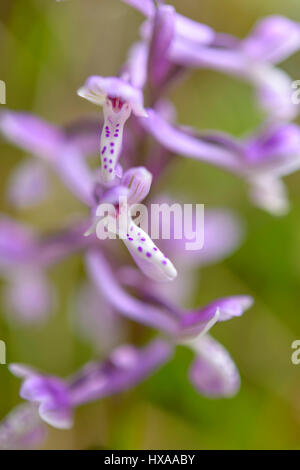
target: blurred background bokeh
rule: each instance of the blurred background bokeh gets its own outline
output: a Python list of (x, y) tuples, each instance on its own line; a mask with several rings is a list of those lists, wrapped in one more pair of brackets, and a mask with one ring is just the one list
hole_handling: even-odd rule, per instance
[[(58, 449), (254, 449), (279, 449), (300, 448), (300, 367), (291, 363), (291, 343), (300, 336), (300, 171), (286, 178), (292, 208), (287, 216), (280, 218), (273, 217), (252, 206), (247, 199), (244, 184), (234, 176), (205, 164), (178, 157), (161, 184), (161, 189), (168, 190), (179, 200), (183, 193), (187, 202), (203, 203), (208, 207), (227, 207), (237, 212), (244, 220), (246, 231), (244, 242), (233, 255), (221, 263), (202, 269), (197, 278), (197, 291), (188, 306), (196, 306), (221, 296), (244, 293), (254, 296), (255, 306), (241, 318), (217, 325), (212, 332), (230, 351), (241, 372), (242, 386), (238, 395), (232, 399), (210, 400), (197, 394), (186, 379), (191, 354), (180, 347), (171, 362), (134, 390), (81, 407), (76, 412), (74, 428), (69, 431), (50, 429), (45, 448)], [(76, 95), (76, 90), (90, 74), (115, 75), (124, 60), (128, 48), (138, 37), (138, 28), (143, 16), (117, 0), (12, 0), (0, 3), (0, 77), (7, 85), (7, 108), (35, 112), (47, 120), (60, 124), (94, 111), (91, 105)], [(10, 321), (2, 303), (0, 309), (0, 338), (7, 343), (7, 361), (31, 364), (44, 371), (63, 376), (70, 374), (89, 360), (99, 358), (98, 354), (73, 331), (71, 318), (72, 298), (77, 285), (85, 278), (81, 256), (73, 256), (51, 269), (50, 276), (60, 292), (53, 316), (44, 324), (24, 326)], [(255, 128), (263, 119), (255, 104), (250, 86), (216, 72), (197, 70), (171, 96), (177, 108), (179, 122), (201, 129), (219, 129), (241, 137)], [(218, 30), (244, 37), (258, 18), (271, 14), (282, 14), (300, 22), (300, 0), (178, 0), (171, 2), (180, 13), (209, 25)], [(5, 198), (6, 183), (13, 169), (25, 156), (23, 152), (1, 140), (0, 210), (45, 232), (54, 230), (75, 214), (87, 213), (53, 176), (51, 194), (42, 205), (24, 211), (12, 210)], [(18, 393), (20, 382), (0, 365), (0, 419), (20, 401)], [(300, 79), (300, 52), (282, 65), (294, 79)], [(139, 335), (134, 324), (127, 326), (127, 337)]]

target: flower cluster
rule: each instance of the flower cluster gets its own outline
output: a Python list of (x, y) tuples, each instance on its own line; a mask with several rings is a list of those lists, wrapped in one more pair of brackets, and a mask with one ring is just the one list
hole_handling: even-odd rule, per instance
[[(230, 397), (238, 391), (240, 383), (239, 373), (228, 352), (208, 333), (214, 324), (239, 316), (253, 304), (250, 296), (239, 295), (218, 299), (203, 307), (192, 310), (182, 308), (182, 302), (191, 295), (195, 282), (195, 268), (220, 260), (231, 253), (241, 241), (242, 231), (239, 219), (227, 210), (205, 210), (205, 240), (203, 249), (192, 253), (185, 250), (185, 238), (162, 240), (156, 245), (132, 215), (131, 206), (142, 201), (167, 200), (167, 195), (152, 197), (152, 190), (176, 154), (222, 167), (247, 181), (253, 203), (275, 214), (282, 214), (289, 208), (281, 177), (300, 167), (300, 129), (291, 122), (300, 109), (291, 100), (291, 79), (275, 65), (300, 48), (300, 25), (277, 15), (261, 20), (244, 40), (216, 32), (211, 28), (180, 15), (172, 6), (150, 0), (123, 0), (144, 14), (139, 41), (132, 46), (119, 75), (115, 77), (92, 76), (78, 89), (78, 95), (103, 108), (103, 119), (80, 120), (60, 128), (29, 114), (5, 110), (0, 117), (0, 131), (4, 137), (30, 154), (30, 158), (15, 170), (9, 183), (7, 195), (12, 206), (22, 209), (39, 203), (46, 197), (50, 185), (49, 170), (55, 172), (69, 190), (90, 211), (90, 217), (77, 221), (55, 233), (44, 236), (3, 214), (0, 219), (0, 270), (6, 281), (4, 296), (9, 317), (26, 323), (46, 321), (55, 304), (56, 291), (49, 283), (47, 272), (53, 265), (79, 251), (84, 257), (88, 281), (78, 289), (74, 300), (75, 324), (80, 334), (105, 356), (103, 360), (87, 364), (75, 374), (65, 379), (42, 373), (26, 365), (10, 364), (10, 372), (23, 379), (20, 395), (30, 403), (13, 412), (0, 426), (0, 448), (15, 448), (32, 445), (45, 432), (42, 420), (57, 428), (69, 428), (73, 421), (73, 410), (81, 404), (123, 391), (139, 383), (169, 360), (178, 344), (192, 349), (196, 355), (189, 372), (189, 379), (198, 392), (209, 397)], [(177, 124), (174, 108), (167, 98), (167, 90), (192, 68), (209, 68), (233, 75), (253, 85), (258, 103), (265, 116), (264, 124), (248, 138), (240, 139), (215, 132), (204, 134)], [(124, 334), (126, 318), (153, 329), (158, 336), (142, 347), (126, 344)], [(124, 243), (135, 264), (125, 262), (117, 240), (100, 240), (95, 234), (99, 222)], [(98, 207), (111, 203), (116, 211), (99, 218)], [(94, 171), (89, 164), (89, 157), (100, 155), (100, 163)], [(120, 196), (126, 197), (128, 205), (119, 204)]]

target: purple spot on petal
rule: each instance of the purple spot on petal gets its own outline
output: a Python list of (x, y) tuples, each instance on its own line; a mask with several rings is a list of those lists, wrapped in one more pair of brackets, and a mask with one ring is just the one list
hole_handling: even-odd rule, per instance
[(152, 250), (157, 251), (157, 248), (155, 247), (152, 248), (154, 249)]
[(104, 165), (104, 169), (107, 169), (107, 165)]
[(147, 240), (145, 238), (141, 238), (142, 243), (143, 242)]
[(140, 245), (138, 248), (139, 253), (140, 252), (144, 251), (143, 250), (143, 249)]
[(133, 238), (131, 237), (128, 238), (129, 241), (133, 241)]
[(152, 257), (152, 256), (150, 252), (147, 252), (146, 255), (148, 258)]
[(114, 152), (113, 148), (110, 152), (112, 155)]
[(162, 264), (166, 265), (168, 263), (164, 260), (163, 259)]
[(106, 146), (104, 146), (102, 150), (101, 154), (104, 154), (106, 150)]
[(113, 170), (111, 169), (110, 168), (109, 173), (112, 173)]
[(113, 161), (111, 158), (109, 161), (110, 165)]

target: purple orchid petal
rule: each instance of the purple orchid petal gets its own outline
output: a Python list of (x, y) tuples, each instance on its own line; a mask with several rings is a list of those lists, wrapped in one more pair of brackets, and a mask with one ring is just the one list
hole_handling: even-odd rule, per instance
[(203, 140), (192, 135), (183, 128), (177, 128), (171, 125), (167, 122), (153, 110), (148, 110), (148, 118), (141, 120), (143, 126), (158, 142), (172, 152), (185, 156), (209, 162), (210, 163), (233, 170), (240, 168), (240, 163), (236, 155), (225, 149), (220, 148), (219, 146), (207, 143)]
[(200, 338), (196, 350), (197, 356), (192, 365), (189, 374), (190, 380), (198, 392), (210, 398), (225, 397), (230, 397), (236, 394), (240, 386), (240, 378), (239, 373), (235, 365), (226, 349), (222, 345), (212, 338), (207, 335)]
[[(208, 26), (195, 21), (188, 18), (176, 12), (175, 20), (176, 34), (182, 40), (192, 41), (196, 44), (206, 44), (211, 42), (214, 38), (214, 31)], [(141, 12), (145, 16), (149, 19), (153, 19), (158, 8), (156, 9), (152, 0), (121, 0)], [(166, 7), (167, 8), (171, 7), (168, 4)], [(165, 8), (163, 5), (161, 8)]]
[(103, 105), (104, 121), (100, 142), (101, 172), (101, 179), (104, 184), (112, 183), (116, 175), (116, 168), (122, 147), (123, 133), (124, 126), (132, 111), (135, 115), (147, 117), (147, 114), (143, 106), (143, 95), (141, 90), (132, 86), (128, 81), (115, 77), (109, 77), (93, 76), (88, 78), (84, 86), (78, 90), (78, 95), (98, 105)]
[(21, 148), (39, 157), (52, 161), (56, 154), (63, 140), (63, 136), (59, 129), (28, 113), (21, 113), (10, 111), (3, 111), (0, 116), (0, 132), (9, 140)]
[(128, 236), (123, 236), (123, 241), (135, 262), (146, 276), (153, 280), (160, 282), (166, 282), (173, 281), (177, 275), (177, 271), (172, 262), (163, 254), (144, 230), (138, 226), (131, 220), (128, 224), (129, 227), (128, 232)]
[(123, 138), (124, 126), (131, 113), (131, 106), (126, 102), (121, 104), (121, 108), (116, 110), (110, 99), (107, 99), (103, 107), (104, 117), (104, 123), (101, 135), (100, 142), (101, 173), (101, 179), (103, 184), (113, 184), (114, 180), (116, 179), (117, 173), (118, 160), (120, 156), (123, 144)]
[(49, 183), (47, 170), (41, 163), (33, 160), (28, 160), (19, 165), (14, 169), (9, 181), (7, 192), (7, 198), (12, 205), (18, 208), (27, 208), (40, 203), (46, 198), (49, 190)]
[(100, 200), (100, 204), (104, 204), (108, 203), (113, 205), (116, 206), (120, 203), (121, 198), (123, 198), (127, 200), (129, 193), (129, 188), (124, 185), (120, 184), (109, 189), (104, 192)]
[(256, 87), (257, 98), (260, 105), (264, 112), (274, 120), (291, 120), (295, 118), (299, 112), (299, 105), (294, 104), (292, 101), (292, 80), (284, 71), (268, 65), (262, 64), (252, 69), (250, 77)]
[(254, 61), (263, 61), (277, 63), (282, 61), (297, 51), (300, 47), (300, 26), (297, 22), (292, 21), (285, 17), (276, 15), (263, 18), (255, 25), (253, 30), (249, 36), (242, 42), (243, 51)]
[(182, 333), (183, 335), (194, 336), (203, 330), (203, 325), (213, 319), (218, 311), (218, 321), (226, 321), (234, 317), (240, 316), (253, 305), (253, 299), (249, 296), (233, 296), (219, 299), (198, 310), (190, 311), (183, 316), (181, 321)]
[(33, 377), (37, 375), (37, 371), (35, 368), (22, 364), (16, 363), (12, 363), (9, 365), (9, 369), (12, 374), (19, 378), (28, 378)]
[(46, 429), (42, 421), (39, 416), (37, 408), (34, 404), (25, 404), (19, 405), (10, 412), (0, 424), (0, 450), (20, 450), (35, 449), (41, 445), (45, 439), (46, 435)]
[(289, 210), (289, 203), (286, 191), (286, 188), (282, 180), (271, 174), (261, 172), (249, 178), (250, 190), (250, 198), (255, 205), (273, 215), (278, 216), (286, 215)]
[(177, 13), (176, 16), (176, 34), (183, 39), (188, 41), (192, 41), (200, 46), (202, 44), (207, 44), (212, 42), (214, 38), (215, 34), (212, 28), (204, 24), (197, 22)]
[(103, 297), (120, 313), (140, 323), (171, 333), (177, 330), (177, 320), (168, 314), (164, 309), (156, 307), (135, 298), (126, 292), (118, 282), (107, 262), (99, 251), (90, 251), (86, 258), (87, 270), (95, 286)]
[(264, 210), (278, 216), (285, 215), (289, 209), (289, 204), (284, 183), (280, 179), (280, 178), (300, 169), (300, 131), (299, 127), (293, 124), (276, 124), (267, 127), (259, 134), (246, 141), (245, 156), (250, 165), (247, 171), (248, 177), (247, 179), (250, 186), (250, 197), (254, 204)]
[(284, 161), (289, 160), (289, 156), (293, 157), (300, 154), (300, 127), (295, 124), (290, 123), (286, 124), (275, 124), (264, 129), (258, 134), (246, 141), (246, 158), (251, 164), (258, 165), (262, 165), (274, 162), (280, 160), (284, 165)]
[(149, 70), (149, 78), (153, 87), (159, 87), (166, 78), (170, 70), (171, 64), (168, 58), (168, 51), (174, 38), (175, 30), (175, 10), (173, 7), (164, 5), (157, 8), (153, 22), (152, 30), (152, 34), (149, 53), (149, 60), (148, 64)]
[(55, 377), (45, 376), (41, 375), (37, 372), (22, 365), (16, 364), (11, 364), (9, 368), (11, 372), (19, 377), (23, 375), (25, 378), (20, 391), (20, 396), (28, 401), (39, 404), (39, 412), (41, 419), (55, 427), (62, 429), (69, 429), (72, 425), (72, 411), (67, 383)]
[(127, 268), (123, 268), (119, 274), (120, 278), (124, 284), (134, 288), (140, 296), (150, 304), (169, 312), (178, 322), (177, 329), (172, 332), (177, 342), (185, 344), (185, 338), (190, 338), (189, 341), (193, 338), (198, 338), (199, 334), (203, 335), (218, 321), (226, 321), (234, 317), (240, 316), (253, 305), (253, 299), (249, 296), (233, 296), (219, 299), (212, 302), (204, 307), (193, 310), (185, 310), (174, 305), (173, 298), (169, 299), (163, 296), (150, 286), (144, 283), (136, 270)]
[(241, 78), (245, 76), (248, 71), (248, 66), (245, 58), (237, 48), (227, 48), (229, 47), (219, 48), (205, 45), (200, 46), (191, 41), (183, 41), (177, 38), (172, 44), (169, 55), (170, 60), (177, 64), (185, 67), (202, 68), (206, 68), (219, 71), (228, 74), (232, 74)]
[(143, 348), (139, 349), (130, 345), (119, 346), (110, 356), (107, 361), (102, 364), (93, 363), (89, 364), (72, 379), (70, 379), (70, 391), (72, 398), (72, 402), (74, 406), (125, 391), (144, 380), (157, 369), (170, 359), (173, 348), (167, 341), (159, 340), (155, 340)]
[(134, 204), (139, 203), (144, 200), (149, 193), (151, 187), (152, 181), (152, 176), (150, 172), (144, 167), (133, 167), (125, 172), (121, 181), (121, 184), (129, 188), (128, 197), (128, 204)]

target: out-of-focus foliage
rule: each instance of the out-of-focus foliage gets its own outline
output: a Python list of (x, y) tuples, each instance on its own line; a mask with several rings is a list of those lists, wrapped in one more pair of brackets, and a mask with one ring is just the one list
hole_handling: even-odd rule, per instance
[[(236, 210), (246, 221), (247, 234), (244, 244), (232, 257), (217, 265), (202, 270), (193, 304), (200, 304), (222, 296), (246, 292), (254, 296), (255, 306), (241, 318), (215, 327), (214, 334), (230, 351), (241, 371), (242, 387), (237, 397), (227, 400), (209, 400), (198, 395), (186, 380), (189, 354), (179, 348), (173, 361), (135, 390), (82, 407), (77, 411), (74, 429), (68, 432), (51, 429), (46, 448), (115, 448), (136, 449), (143, 448), (174, 449), (235, 448), (300, 448), (300, 367), (291, 363), (291, 343), (300, 336), (300, 172), (286, 178), (293, 210), (283, 218), (274, 218), (249, 205), (241, 182), (233, 176), (202, 163), (178, 157), (172, 171), (165, 177), (162, 189), (169, 188), (178, 200), (184, 194), (187, 202), (204, 203), (207, 207), (222, 206)], [(0, 4), (0, 79), (7, 83), (7, 107), (35, 112), (50, 121), (61, 123), (90, 112), (90, 105), (76, 96), (76, 90), (89, 74), (114, 75), (125, 58), (127, 48), (136, 39), (141, 16), (118, 0), (12, 0)], [(60, 294), (56, 312), (45, 325), (25, 327), (18, 326), (9, 321), (3, 310), (0, 316), (0, 337), (7, 343), (7, 360), (28, 363), (52, 373), (66, 376), (96, 354), (74, 334), (70, 320), (74, 290), (84, 276), (80, 258), (76, 256), (51, 269), (51, 279), (57, 284)], [(214, 72), (198, 70), (172, 96), (177, 108), (179, 121), (202, 129), (212, 128), (227, 131), (239, 137), (252, 130), (261, 120), (248, 85)], [(258, 18), (270, 14), (282, 14), (300, 22), (300, 6), (298, 0), (227, 0), (171, 1), (179, 12), (202, 22), (206, 22), (217, 30), (244, 36)], [(22, 152), (1, 141), (0, 209), (44, 231), (55, 228), (78, 212), (85, 211), (53, 177), (53, 188), (47, 201), (37, 208), (19, 212), (11, 209), (5, 199), (5, 185), (14, 166), (24, 158)], [(0, 365), (0, 418), (19, 402), (19, 382)], [(300, 79), (300, 52), (282, 65), (296, 79)], [(133, 324), (127, 334), (134, 340), (146, 331)]]

